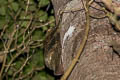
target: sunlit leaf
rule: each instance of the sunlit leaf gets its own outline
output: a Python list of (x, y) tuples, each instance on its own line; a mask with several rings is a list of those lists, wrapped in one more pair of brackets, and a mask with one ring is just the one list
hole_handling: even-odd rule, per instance
[(48, 15), (47, 12), (46, 12), (42, 10), (40, 10), (37, 14), (36, 12), (36, 17), (39, 18), (40, 21), (46, 21), (48, 19)]

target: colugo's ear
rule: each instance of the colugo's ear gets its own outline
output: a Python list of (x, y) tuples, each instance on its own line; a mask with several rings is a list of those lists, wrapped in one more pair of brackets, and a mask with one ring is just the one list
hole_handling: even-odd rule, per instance
[(120, 6), (115, 8), (114, 7), (115, 14), (119, 16), (120, 16)]
[(102, 0), (102, 1), (108, 9), (110, 9), (112, 4), (112, 0)]

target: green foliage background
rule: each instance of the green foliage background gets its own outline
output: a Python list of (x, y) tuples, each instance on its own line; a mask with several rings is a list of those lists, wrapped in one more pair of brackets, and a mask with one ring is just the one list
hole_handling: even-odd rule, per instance
[(54, 22), (53, 9), (51, 9), (51, 5), (49, 0), (0, 0), (0, 54), (5, 53), (2, 55), (0, 55), (0, 61), (1, 59), (0, 66), (1, 70), (0, 71), (0, 75), (2, 80), (54, 80), (54, 77), (47, 73), (44, 68), (43, 49), (43, 40), (45, 39), (45, 35), (48, 29), (55, 26)]

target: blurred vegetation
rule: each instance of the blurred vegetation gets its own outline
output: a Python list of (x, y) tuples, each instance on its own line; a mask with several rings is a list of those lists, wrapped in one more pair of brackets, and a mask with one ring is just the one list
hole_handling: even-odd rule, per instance
[(55, 26), (54, 21), (53, 10), (51, 7), (50, 1), (48, 0), (0, 0), (0, 76), (1, 80), (55, 80), (53, 79), (55, 78), (45, 71), (43, 56), (43, 40), (45, 39), (45, 35), (48, 29), (51, 27)]

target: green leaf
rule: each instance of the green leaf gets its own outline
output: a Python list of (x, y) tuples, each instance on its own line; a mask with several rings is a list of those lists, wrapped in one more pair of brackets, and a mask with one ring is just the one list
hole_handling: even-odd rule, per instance
[(50, 3), (49, 0), (39, 0), (39, 7), (43, 7), (49, 4)]
[(19, 60), (14, 63), (16, 63), (15, 67), (17, 70), (22, 66), (23, 62)]
[(51, 13), (52, 14), (54, 14), (54, 10), (52, 8)]
[(8, 27), (6, 32), (10, 35), (12, 33), (14, 29), (14, 25), (12, 24), (13, 25), (9, 25), (9, 27)]
[(37, 14), (36, 12), (36, 17), (38, 17), (40, 21), (46, 21), (48, 19), (48, 15), (47, 12), (40, 10)]
[(15, 0), (9, 0), (9, 2), (13, 2)]
[(26, 65), (24, 68), (23, 74), (25, 74), (25, 75), (30, 72), (31, 72), (33, 67), (31, 66), (33, 65)]
[(6, 0), (0, 0), (0, 6), (7, 4), (9, 2)]
[(4, 26), (6, 22), (5, 17), (0, 16), (0, 30), (3, 29)]
[(42, 26), (43, 32), (47, 30), (49, 28), (47, 26), (43, 26), (43, 28)]
[(29, 23), (29, 21), (23, 21), (26, 19), (30, 20), (31, 15), (30, 17), (30, 15), (25, 16), (25, 14), (21, 16), (22, 21), (23, 20), (21, 24), (21, 26), (26, 28)]
[(19, 0), (19, 2), (18, 2), (20, 6), (20, 8), (24, 9), (25, 11), (26, 6), (24, 1)]
[(42, 71), (40, 72), (34, 76), (33, 76), (32, 80), (55, 80), (54, 77), (52, 77), (45, 73), (47, 72), (44, 71)]
[(7, 7), (3, 6), (1, 7), (0, 8), (0, 15), (5, 15), (6, 13), (6, 8)]
[(55, 20), (54, 16), (51, 16), (47, 19), (50, 21), (54, 20), (54, 22), (48, 25), (51, 27), (54, 27), (55, 25)]
[(29, 6), (28, 10), (29, 8), (29, 11), (36, 11), (37, 10), (35, 6), (34, 7), (35, 3), (33, 6)]
[(37, 31), (36, 29), (32, 36), (32, 40), (34, 41), (42, 39), (43, 35), (44, 35), (42, 31), (41, 32), (39, 28)]
[(44, 64), (43, 53), (41, 49), (40, 48), (37, 52), (36, 50), (36, 54), (35, 52), (31, 59), (31, 65), (34, 67), (39, 67), (44, 66)]
[(8, 75), (11, 75), (9, 76), (13, 75), (14, 71), (10, 68), (8, 71)]
[(12, 2), (11, 6), (14, 11), (17, 11), (19, 8), (19, 4), (15, 2)]

